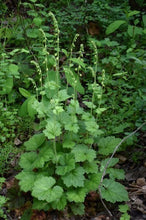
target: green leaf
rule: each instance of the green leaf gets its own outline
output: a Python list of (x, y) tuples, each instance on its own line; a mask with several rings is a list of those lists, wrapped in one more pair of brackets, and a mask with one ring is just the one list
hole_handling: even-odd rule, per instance
[(76, 169), (72, 170), (69, 174), (65, 174), (67, 175), (61, 177), (65, 185), (68, 187), (72, 186), (77, 187), (82, 187), (84, 184), (85, 177), (84, 176), (85, 170), (81, 167), (76, 167)]
[(33, 20), (33, 22), (36, 26), (40, 26), (43, 20), (39, 17), (35, 17)]
[[(57, 71), (56, 72), (52, 70), (50, 71), (49, 72), (48, 77), (45, 83), (45, 90), (46, 96), (50, 99), (55, 96), (57, 96), (59, 87), (60, 81), (59, 75)], [(56, 62), (55, 58), (56, 57), (52, 58), (51, 57), (52, 63), (54, 59), (54, 62)], [(57, 64), (50, 63), (52, 64), (48, 64), (51, 65), (55, 66)], [(58, 78), (58, 83), (57, 81)], [(49, 60), (50, 62), (50, 59)]]
[(6, 179), (4, 177), (0, 177), (0, 187), (2, 182), (3, 183), (4, 183)]
[(132, 11), (128, 13), (128, 17), (130, 17), (140, 13), (140, 11), (139, 11), (133, 10), (135, 11)]
[(135, 26), (129, 25), (128, 24), (128, 28), (127, 33), (128, 33), (130, 37), (134, 36), (134, 32)]
[(95, 173), (97, 174), (90, 174), (88, 175), (88, 179), (85, 180), (85, 183), (84, 188), (85, 188), (87, 193), (91, 191), (96, 191), (98, 188), (102, 175), (102, 173), (100, 172)]
[(122, 205), (119, 205), (119, 211), (123, 213), (125, 213), (130, 209), (128, 205), (126, 204)]
[(88, 146), (88, 144), (91, 145), (94, 143), (94, 139), (89, 137), (90, 138), (85, 138), (83, 141), (83, 143), (87, 144)]
[(73, 141), (69, 139), (65, 139), (65, 141), (63, 143), (63, 148), (65, 148), (72, 149), (75, 145), (76, 143)]
[(52, 120), (47, 120), (47, 122), (46, 129), (43, 131), (45, 135), (48, 139), (56, 139), (54, 138), (61, 135), (61, 124), (56, 121), (56, 122)]
[(85, 144), (80, 144), (73, 148), (72, 152), (75, 156), (76, 163), (77, 162), (82, 162), (88, 160), (86, 161), (92, 162), (96, 156), (96, 152), (92, 149), (89, 149), (88, 146), (84, 145)]
[(41, 157), (39, 154), (38, 156), (33, 163), (33, 166), (36, 168), (43, 168), (45, 163), (44, 157)]
[[(20, 49), (13, 49), (9, 54), (13, 56), (18, 52), (20, 52)], [(14, 63), (14, 65), (15, 65), (15, 64)], [(16, 66), (17, 66), (17, 65), (16, 64)]]
[(63, 101), (67, 100), (67, 99), (71, 97), (67, 94), (67, 90), (65, 88), (64, 90), (60, 90), (58, 93), (58, 98), (60, 102)]
[(94, 111), (99, 115), (103, 113), (102, 112), (106, 111), (108, 109), (106, 108), (98, 108)]
[(58, 163), (61, 165), (58, 165), (56, 169), (56, 173), (59, 175), (64, 175), (69, 172), (75, 168), (75, 160), (72, 154), (65, 154), (61, 156)]
[(37, 153), (35, 152), (28, 152), (30, 153), (25, 153), (21, 155), (21, 156), (19, 164), (21, 167), (22, 168), (28, 171), (30, 171), (34, 169), (34, 167), (35, 169), (34, 162), (37, 158)]
[(108, 168), (106, 173), (109, 173), (110, 178), (113, 179), (117, 179), (122, 180), (126, 177), (125, 176), (124, 170), (112, 168)]
[(71, 204), (70, 206), (72, 211), (74, 215), (83, 215), (85, 210), (85, 207), (83, 203), (74, 203), (76, 204)]
[(130, 220), (130, 215), (127, 214), (129, 213), (123, 213), (120, 218), (120, 220)]
[(11, 77), (7, 78), (3, 85), (3, 89), (0, 93), (1, 94), (3, 95), (8, 94), (12, 91), (13, 85), (13, 79), (14, 78)]
[(112, 33), (118, 29), (122, 24), (126, 23), (126, 21), (122, 20), (117, 20), (115, 21), (108, 26), (106, 30), (106, 35), (108, 35)]
[[(6, 202), (7, 201), (5, 197), (4, 196), (0, 196), (0, 208), (2, 208)], [(1, 211), (0, 214), (1, 215)], [(1, 217), (2, 217), (3, 216), (1, 216)]]
[[(128, 28), (127, 33), (128, 33), (130, 37), (135, 37), (137, 35), (142, 35), (143, 33), (143, 29), (142, 28), (130, 25), (128, 25)], [(128, 50), (127, 49), (127, 51), (128, 51)]]
[(33, 29), (27, 29), (26, 32), (27, 37), (34, 38), (39, 38), (37, 37), (41, 34), (40, 33), (38, 29), (31, 28)]
[(79, 58), (71, 58), (70, 60), (82, 67), (85, 68), (85, 63)]
[(27, 107), (28, 103), (28, 100), (25, 100), (19, 109), (18, 113), (20, 117), (24, 117), (28, 115)]
[(70, 131), (76, 133), (78, 133), (79, 127), (77, 123), (73, 123), (71, 120), (67, 122), (69, 123), (65, 125), (65, 130)]
[(92, 102), (83, 101), (84, 104), (89, 108), (95, 109), (96, 108), (96, 104), (95, 106)]
[(50, 177), (47, 177), (43, 176), (41, 177), (35, 181), (34, 186), (32, 192), (32, 196), (33, 196), (38, 199), (41, 200), (45, 200), (50, 203), (57, 200), (58, 199), (62, 196), (63, 190), (60, 186), (54, 186), (55, 182), (56, 182), (54, 178)]
[[(56, 64), (56, 59), (54, 55), (50, 55), (50, 54), (47, 56), (48, 60), (48, 64), (47, 62), (48, 68), (49, 68), (52, 69), (51, 68), (56, 66), (57, 62)], [(56, 82), (57, 73), (55, 71), (51, 70), (52, 71), (49, 71), (49, 75), (48, 76), (49, 81), (55, 81)]]
[(19, 163), (22, 168), (28, 171), (30, 171), (34, 169), (35, 168), (42, 168), (44, 165), (45, 161), (45, 157), (43, 156), (40, 155), (42, 154), (38, 154), (35, 152), (28, 152), (30, 153), (25, 153), (21, 155), (20, 161)]
[(111, 202), (111, 203), (127, 201), (129, 200), (128, 195), (128, 193), (123, 185), (110, 179), (104, 179), (103, 183), (103, 187), (101, 188), (102, 196), (105, 200)]
[(125, 128), (131, 127), (131, 123), (124, 123), (122, 124), (118, 125), (120, 126), (113, 127), (113, 129), (114, 133), (118, 134), (123, 132)]
[(28, 91), (22, 88), (19, 88), (19, 92), (22, 93), (20, 94), (26, 98), (30, 97), (31, 95)]
[(68, 57), (68, 53), (66, 49), (62, 49), (62, 52), (66, 55), (64, 56)]
[[(100, 171), (103, 172), (107, 163), (108, 162), (110, 158), (106, 158), (106, 159), (101, 161), (100, 166)], [(116, 165), (119, 161), (119, 159), (117, 158), (113, 158), (110, 160), (110, 164), (109, 162), (108, 167), (112, 167)]]
[(67, 82), (80, 93), (83, 94), (84, 94), (84, 87), (81, 85), (78, 75), (75, 73), (69, 68), (65, 67), (64, 69), (66, 78), (67, 78)]
[(97, 173), (98, 172), (98, 168), (97, 164), (93, 161), (91, 162), (85, 162), (83, 165), (83, 169), (84, 167), (85, 171), (87, 174), (92, 173)]
[(24, 143), (24, 145), (26, 148), (26, 150), (30, 151), (38, 149), (38, 147), (39, 147), (44, 143), (45, 139), (46, 139), (44, 134), (42, 133), (38, 134), (36, 134), (32, 136), (29, 140)]
[(82, 115), (82, 119), (86, 121), (91, 121), (89, 120), (94, 121), (95, 121), (95, 118), (88, 112), (84, 112)]
[(53, 149), (53, 144), (50, 142), (46, 141), (41, 147), (40, 149), (39, 156), (41, 158), (43, 158), (44, 162), (47, 162), (53, 159), (55, 156)]
[(99, 133), (99, 125), (97, 125), (96, 121), (95, 121), (89, 120), (91, 121), (86, 121), (84, 122), (86, 127), (86, 130), (93, 136), (97, 136)]
[(24, 171), (20, 172), (17, 176), (16, 174), (16, 179), (20, 180), (19, 181), (19, 184), (21, 188), (22, 191), (27, 192), (32, 190), (34, 183), (36, 179), (36, 176), (34, 172)]
[(116, 146), (120, 143), (121, 139), (120, 138), (116, 138), (113, 136), (109, 136), (105, 138), (101, 138), (98, 143), (98, 153), (103, 155), (107, 155), (106, 156), (112, 153), (113, 153), (114, 150)]
[(38, 0), (28, 0), (34, 3)]
[(27, 98), (21, 106), (19, 110), (19, 115), (22, 117), (28, 116), (28, 115), (32, 118), (34, 118), (36, 113), (37, 113), (36, 109), (34, 108), (34, 104), (36, 100), (35, 96), (31, 96)]
[(9, 67), (9, 74), (13, 75), (15, 78), (20, 78), (20, 75), (19, 77), (20, 73), (18, 71), (18, 65), (12, 64), (10, 64)]
[(49, 211), (47, 210), (51, 209), (51, 205), (46, 201), (39, 200), (35, 198), (33, 198), (33, 204), (32, 209), (35, 210), (40, 210)]
[(70, 131), (76, 133), (78, 132), (79, 128), (78, 123), (77, 125), (78, 120), (76, 115), (70, 115), (66, 113), (65, 112), (66, 116), (64, 119), (63, 123), (65, 127), (65, 130)]
[[(23, 213), (21, 217), (21, 220), (31, 219), (32, 213), (32, 209), (30, 207), (26, 209)], [(22, 207), (24, 204), (21, 206)], [(24, 200), (25, 202), (25, 199)]]
[(62, 197), (53, 202), (52, 201), (52, 205), (51, 203), (53, 209), (56, 210), (56, 209), (59, 210), (64, 210), (67, 204), (67, 200), (65, 196), (62, 196)]
[(35, 96), (32, 96), (27, 99), (28, 100), (27, 105), (27, 109), (28, 115), (32, 118), (34, 118), (37, 112), (35, 108), (33, 107), (34, 103), (36, 100)]
[(25, 53), (29, 54), (29, 50), (22, 48), (21, 51), (21, 53)]
[(70, 202), (74, 202), (79, 203), (84, 202), (86, 194), (86, 192), (84, 188), (76, 188), (78, 189), (67, 190), (69, 191), (65, 194), (67, 194), (67, 198)]
[(77, 100), (73, 100), (73, 98), (70, 102), (69, 107), (68, 105), (67, 110), (71, 115), (76, 114), (82, 114), (83, 113), (83, 109), (81, 108), (78, 101)]

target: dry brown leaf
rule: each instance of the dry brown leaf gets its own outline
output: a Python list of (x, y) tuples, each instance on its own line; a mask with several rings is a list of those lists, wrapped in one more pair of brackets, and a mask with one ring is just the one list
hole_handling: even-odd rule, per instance
[(145, 178), (139, 178), (136, 180), (136, 184), (139, 186), (143, 186), (146, 185), (146, 183)]
[(16, 183), (16, 180), (13, 176), (12, 178), (6, 181), (5, 184), (7, 189), (9, 189), (13, 187)]
[(32, 216), (31, 215), (31, 220), (46, 220), (46, 215), (44, 211), (40, 211), (34, 210)]
[(121, 155), (117, 155), (117, 158), (119, 158), (119, 163), (121, 163), (121, 164), (125, 162), (126, 162), (127, 158), (125, 156)]
[(95, 217), (94, 216), (93, 220), (109, 220), (110, 218), (104, 215), (99, 215), (101, 216)]
[(15, 137), (14, 143), (17, 147), (19, 145), (23, 143), (22, 142), (20, 139), (16, 138)]

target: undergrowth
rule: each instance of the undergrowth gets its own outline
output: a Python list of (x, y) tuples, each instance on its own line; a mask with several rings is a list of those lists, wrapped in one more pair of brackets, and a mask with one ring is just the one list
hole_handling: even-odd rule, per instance
[[(15, 148), (17, 154), (19, 150), (14, 145), (15, 138), (23, 142), (28, 139), (20, 151), (24, 151), (21, 156), (19, 164), (22, 170), (16, 177), (19, 181), (21, 190), (30, 194), (32, 199), (31, 208), (41, 210), (63, 210), (67, 207), (70, 212), (82, 215), (84, 211), (84, 200), (90, 191), (97, 190), (106, 164), (110, 156), (123, 137), (144, 122), (144, 102), (145, 98), (144, 77), (145, 53), (143, 44), (146, 24), (146, 18), (143, 11), (131, 10), (128, 1), (116, 3), (115, 7), (110, 7), (115, 3), (111, 1), (93, 1), (89, 4), (84, 1), (50, 1), (48, 5), (43, 1), (30, 0), (19, 5), (25, 15), (20, 15), (20, 10), (15, 18), (11, 13), (11, 19), (2, 19), (0, 31), (1, 44), (0, 85), (0, 126), (3, 130), (0, 136), (1, 145), (0, 150), (0, 175), (3, 176), (9, 168), (12, 154)], [(107, 174), (103, 181), (101, 189), (103, 199), (112, 203), (128, 201), (128, 194), (121, 182), (124, 178), (124, 171), (115, 168), (119, 158), (113, 158), (106, 171)], [(138, 133), (126, 141), (118, 150), (125, 151), (128, 146), (136, 146)], [(128, 219), (127, 206), (120, 205), (119, 209), (123, 217)], [(91, 20), (97, 30), (89, 36)], [(65, 10), (60, 10), (60, 4), (64, 4)], [(74, 21), (75, 14), (80, 15)], [(6, 4), (2, 9), (7, 10)], [(2, 200), (2, 205), (6, 202)], [(49, 13), (50, 9), (54, 11)]]

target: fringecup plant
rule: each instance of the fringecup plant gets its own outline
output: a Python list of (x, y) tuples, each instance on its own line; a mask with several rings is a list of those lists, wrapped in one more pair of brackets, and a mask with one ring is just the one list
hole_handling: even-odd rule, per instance
[[(51, 75), (49, 75), (49, 70), (46, 65), (47, 76), (44, 83), (42, 83), (41, 71), (38, 65), (34, 62), (40, 75), (41, 89), (41, 101), (38, 97), (32, 104), (33, 109), (37, 112), (37, 116), (40, 120), (39, 129), (38, 133), (33, 136), (25, 143), (26, 151), (21, 157), (20, 161), (20, 165), (23, 170), (16, 176), (20, 181), (20, 186), (23, 191), (26, 192), (30, 191), (33, 198), (33, 209), (42, 209), (46, 210), (53, 209), (63, 210), (67, 205), (76, 214), (83, 214), (84, 210), (84, 206), (83, 203), (88, 192), (92, 190), (97, 190), (101, 175), (95, 160), (96, 158), (96, 151), (91, 147), (94, 141), (94, 137), (101, 134), (101, 132), (95, 118), (90, 112), (86, 112), (80, 105), (77, 99), (77, 92), (84, 93), (84, 88), (80, 85), (79, 76), (74, 71), (71, 65), (64, 67), (64, 69), (67, 81), (67, 89), (61, 89), (59, 74), (59, 33), (57, 23), (52, 13), (51, 15), (55, 24), (57, 41), (57, 48), (54, 57), (55, 61), (54, 66), (55, 71), (50, 71)], [(69, 95), (68, 92), (68, 83), (73, 87), (73, 94)], [(47, 57), (48, 52), (45, 45), (45, 56), (44, 63), (48, 62)], [(77, 63), (78, 59), (73, 59), (70, 55), (69, 62)], [(44, 41), (46, 43), (46, 37)]]
[[(91, 191), (97, 190), (99, 185), (102, 174), (101, 169), (97, 164), (97, 153), (92, 147), (95, 139), (103, 133), (99, 128), (96, 119), (93, 114), (94, 104), (94, 97), (96, 94), (96, 74), (96, 68), (93, 69), (94, 76), (93, 97), (91, 102), (87, 101), (83, 103), (88, 107), (85, 110), (80, 104), (77, 98), (77, 92), (84, 94), (84, 89), (79, 80), (79, 73), (80, 67), (84, 68), (85, 64), (82, 59), (81, 52), (78, 58), (72, 58), (72, 51), (76, 38), (74, 39), (70, 55), (68, 57), (69, 65), (63, 66), (63, 69), (66, 77), (67, 85), (65, 89), (62, 89), (63, 87), (60, 82), (59, 71), (59, 33), (55, 18), (51, 12), (50, 14), (53, 19), (57, 41), (53, 64), (53, 70), (48, 68), (48, 54), (46, 46), (44, 48), (44, 63), (46, 67), (46, 79), (40, 78), (45, 81), (40, 83), (42, 84), (40, 95), (31, 104), (31, 108), (35, 109), (34, 114), (39, 120), (40, 122), (37, 128), (37, 132), (26, 142), (24, 144), (26, 148), (26, 152), (20, 156), (20, 165), (22, 170), (17, 176), (21, 189), (25, 192), (31, 192), (33, 199), (33, 204), (31, 208), (41, 210), (48, 210), (52, 209), (63, 210), (67, 207), (72, 210), (73, 213), (82, 215), (84, 212), (84, 201), (87, 194)], [(69, 94), (69, 85), (74, 89)], [(41, 74), (39, 65), (34, 63)], [(78, 66), (76, 74), (74, 64)], [(44, 46), (46, 43), (46, 36), (44, 39)], [(80, 52), (83, 51), (83, 46), (81, 46)], [(45, 36), (44, 32), (41, 33)], [(67, 54), (67, 51), (63, 51)]]

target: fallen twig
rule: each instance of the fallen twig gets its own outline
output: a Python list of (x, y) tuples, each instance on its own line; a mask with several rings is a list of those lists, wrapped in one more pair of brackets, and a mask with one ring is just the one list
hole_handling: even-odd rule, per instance
[(106, 174), (106, 169), (107, 171), (108, 166), (110, 163), (113, 157), (121, 144), (126, 140), (133, 135), (143, 127), (146, 123), (145, 121), (143, 124), (134, 131), (127, 136), (122, 139), (120, 143), (116, 146), (111, 156), (107, 162), (104, 168), (104, 170), (101, 178), (100, 183), (98, 187), (98, 188), (100, 199), (104, 207), (108, 213), (110, 217), (113, 217), (112, 213), (110, 211), (107, 207), (102, 198), (101, 188), (105, 174)]

